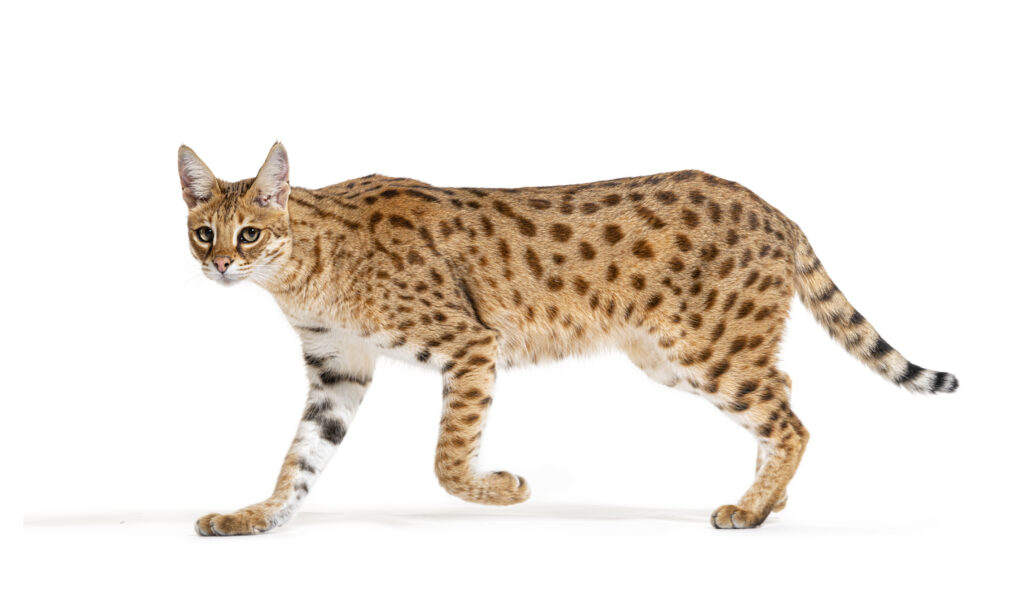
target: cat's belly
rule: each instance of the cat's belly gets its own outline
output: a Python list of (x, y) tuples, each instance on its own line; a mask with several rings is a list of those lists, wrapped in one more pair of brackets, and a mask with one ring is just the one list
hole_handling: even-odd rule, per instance
[(581, 326), (559, 327), (548, 327), (539, 323), (536, 327), (503, 328), (500, 324), (487, 324), (493, 326), (499, 333), (498, 353), (499, 357), (498, 366), (510, 367), (588, 354), (610, 347), (617, 347), (622, 333)]
[[(520, 313), (493, 313), (488, 316), (485, 326), (498, 334), (498, 367), (511, 367), (561, 359), (570, 356), (584, 355), (608, 348), (618, 348), (628, 333), (599, 322), (584, 324), (563, 318), (550, 319), (546, 314), (534, 320), (525, 319)], [(347, 320), (310, 307), (278, 301), (288, 320), (300, 335), (330, 333), (352, 341), (359, 340), (364, 344), (376, 348), (380, 354), (409, 363), (423, 363), (419, 357), (423, 348), (408, 344), (396, 344), (397, 340), (405, 339), (402, 332)]]

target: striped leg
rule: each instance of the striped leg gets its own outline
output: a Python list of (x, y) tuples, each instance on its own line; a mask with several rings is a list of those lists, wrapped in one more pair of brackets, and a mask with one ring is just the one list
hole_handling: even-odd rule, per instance
[(374, 351), (359, 340), (340, 336), (320, 328), (301, 330), (310, 387), (304, 412), (297, 433), (287, 454), (273, 493), (268, 499), (230, 514), (209, 514), (196, 521), (196, 532), (203, 536), (250, 534), (265, 532), (288, 521), (294, 514), (339, 445), (354, 417), (372, 376), (376, 355)]
[(506, 505), (524, 502), (529, 496), (529, 489), (525, 480), (511, 473), (502, 471), (480, 474), (473, 468), (491, 399), (498, 343), (492, 334), (473, 342), (453, 357), (444, 369), (444, 408), (435, 460), (435, 471), (441, 485), (448, 492), (464, 500), (483, 504)]

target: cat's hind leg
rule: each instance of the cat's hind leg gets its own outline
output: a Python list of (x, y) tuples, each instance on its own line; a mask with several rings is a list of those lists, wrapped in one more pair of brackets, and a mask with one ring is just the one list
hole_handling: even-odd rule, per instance
[(638, 332), (620, 342), (620, 347), (635, 364), (654, 380), (669, 387), (699, 394), (707, 398), (731, 418), (753, 434), (758, 443), (755, 482), (736, 505), (725, 505), (713, 513), (712, 522), (716, 528), (747, 528), (759, 526), (771, 511), (782, 511), (787, 501), (786, 486), (795, 472), (809, 435), (789, 406), (791, 383), (789, 376), (774, 367), (774, 351), (777, 341), (731, 344), (718, 351), (710, 346), (694, 350), (678, 340), (666, 343), (660, 338)]
[[(773, 366), (765, 365), (761, 370), (739, 369), (730, 377), (720, 374), (715, 378), (706, 380), (704, 387), (713, 403), (731, 418), (750, 432), (758, 441), (758, 457), (755, 481), (738, 502), (720, 507), (711, 516), (712, 525), (716, 528), (730, 529), (755, 527), (761, 524), (771, 511), (781, 511), (787, 502), (787, 486), (796, 471), (810, 436), (790, 407), (790, 381), (788, 376)], [(723, 368), (721, 362), (710, 365), (708, 376), (713, 375)]]
[(341, 442), (356, 413), (372, 376), (376, 357), (375, 351), (361, 340), (325, 327), (296, 328), (302, 337), (309, 384), (308, 397), (298, 431), (287, 454), (272, 495), (267, 499), (232, 513), (211, 513), (200, 518), (195, 525), (196, 532), (203, 537), (262, 533), (282, 524), (292, 517)]

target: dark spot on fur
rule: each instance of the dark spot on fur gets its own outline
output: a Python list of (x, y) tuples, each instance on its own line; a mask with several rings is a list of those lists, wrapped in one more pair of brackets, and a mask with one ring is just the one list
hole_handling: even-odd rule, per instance
[(320, 423), (321, 427), (320, 433), (322, 438), (334, 445), (340, 444), (346, 433), (346, 429), (343, 423), (339, 419), (330, 418), (324, 420)]
[(722, 210), (719, 204), (715, 202), (709, 202), (708, 207), (708, 211), (710, 215), (711, 219), (713, 223), (720, 223), (722, 216)]
[(717, 246), (713, 244), (709, 244), (702, 247), (699, 255), (701, 260), (709, 262), (714, 260), (719, 254), (719, 250)]
[(490, 219), (485, 216), (481, 216), (480, 221), (483, 232), (488, 237), (492, 236), (494, 231), (493, 224)]
[(650, 259), (654, 257), (654, 251), (651, 245), (645, 240), (637, 240), (632, 247), (632, 253), (636, 256), (643, 259)]
[(572, 229), (567, 224), (557, 223), (551, 226), (551, 235), (553, 239), (559, 242), (567, 242), (572, 236)]
[(739, 386), (736, 397), (738, 398), (755, 391), (759, 385), (756, 382), (747, 380), (741, 383)]
[(719, 277), (725, 277), (731, 272), (735, 265), (735, 260), (730, 257), (721, 263), (719, 267), (718, 272)]
[(696, 226), (700, 223), (700, 219), (698, 215), (693, 211), (689, 209), (682, 209), (681, 216), (683, 221), (688, 227), (692, 228)]
[(886, 355), (890, 352), (894, 350), (892, 346), (888, 344), (885, 340), (880, 337), (869, 351), (870, 357), (876, 359), (880, 358)]
[(525, 258), (528, 266), (533, 276), (539, 280), (543, 274), (543, 269), (540, 261), (535, 251), (531, 248), (527, 248), (525, 252)]
[(403, 217), (395, 215), (389, 216), (389, 223), (394, 226), (403, 228), (408, 229), (415, 229), (413, 224), (407, 219)]
[(580, 253), (581, 257), (585, 260), (592, 260), (596, 255), (594, 248), (588, 242), (582, 241), (580, 244)]
[(622, 239), (624, 235), (620, 227), (617, 225), (611, 224), (613, 225), (606, 225), (603, 232), (603, 239), (609, 244), (613, 245)]
[(902, 384), (913, 379), (925, 369), (909, 361), (906, 370), (893, 381), (898, 384)]
[(532, 237), (536, 235), (536, 228), (535, 224), (531, 221), (525, 218), (519, 217), (517, 221), (518, 228), (521, 234), (525, 236)]
[(733, 222), (737, 224), (740, 220), (742, 213), (742, 209), (741, 205), (737, 202), (733, 202), (730, 206), (730, 216)]

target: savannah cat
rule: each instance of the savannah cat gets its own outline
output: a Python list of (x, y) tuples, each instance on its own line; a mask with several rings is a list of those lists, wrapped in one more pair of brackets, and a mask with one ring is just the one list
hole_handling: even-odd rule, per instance
[(780, 212), (741, 185), (695, 170), (577, 185), (511, 189), (439, 188), (411, 179), (372, 175), (315, 190), (289, 187), (288, 154), (278, 142), (255, 178), (231, 183), (218, 179), (190, 148), (181, 146), (178, 159), (192, 253), (208, 277), (225, 285), (248, 279), (271, 292), (301, 339), (310, 386), (305, 411), (270, 498), (233, 513), (205, 515), (195, 525), (200, 536), (262, 533), (289, 520), (346, 434), (373, 375), (375, 359), (382, 354), (439, 369), (444, 379), (444, 409), (434, 463), (442, 488), (467, 501), (499, 505), (520, 503), (530, 496), (525, 480), (505, 471), (482, 473), (474, 468), (497, 367), (529, 363), (614, 345), (658, 383), (704, 396), (753, 435), (759, 442), (755, 482), (738, 502), (720, 507), (710, 516), (714, 528), (752, 528), (786, 505), (786, 489), (807, 444), (808, 433), (789, 406), (791, 379), (776, 368), (776, 355), (794, 289), (819, 323), (852, 354), (888, 380), (916, 392), (953, 392), (959, 384), (952, 374), (927, 370), (911, 363), (886, 343), (829, 278), (802, 231)]

